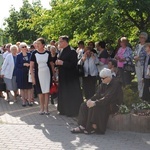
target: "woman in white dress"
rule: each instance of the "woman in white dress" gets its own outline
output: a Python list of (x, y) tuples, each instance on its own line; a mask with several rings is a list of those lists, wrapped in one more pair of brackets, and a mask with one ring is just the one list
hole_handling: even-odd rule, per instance
[(49, 93), (52, 77), (54, 70), (54, 65), (52, 61), (51, 55), (49, 51), (45, 50), (45, 40), (42, 38), (40, 38), (36, 40), (37, 48), (32, 54), (30, 62), (30, 73), (31, 71), (32, 84), (35, 85), (36, 91), (39, 97), (40, 103), (40, 115), (45, 115), (43, 114), (49, 115), (48, 107), (49, 99)]

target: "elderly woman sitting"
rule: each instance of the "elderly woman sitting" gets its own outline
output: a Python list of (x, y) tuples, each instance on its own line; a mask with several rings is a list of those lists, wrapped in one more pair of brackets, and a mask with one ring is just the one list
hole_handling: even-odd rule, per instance
[(70, 130), (73, 133), (86, 133), (88, 134), (96, 132), (97, 133), (101, 134), (105, 134), (107, 123), (109, 116), (112, 113), (114, 113), (118, 111), (118, 109), (117, 105), (120, 105), (123, 101), (123, 93), (120, 82), (114, 78), (112, 78), (111, 70), (109, 69), (104, 68), (100, 73), (100, 75), (102, 82), (97, 91), (95, 95), (90, 99), (86, 102), (82, 103), (80, 107), (78, 121), (79, 126)]

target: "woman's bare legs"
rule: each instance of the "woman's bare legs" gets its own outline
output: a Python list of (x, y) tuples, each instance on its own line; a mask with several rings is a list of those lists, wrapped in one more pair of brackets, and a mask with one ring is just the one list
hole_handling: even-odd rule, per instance
[(49, 112), (48, 108), (49, 100), (49, 93), (45, 93), (44, 95), (45, 101), (45, 112), (48, 113)]
[(27, 99), (30, 107), (31, 105), (32, 107), (32, 102), (31, 104), (32, 100), (32, 89), (28, 89), (27, 92)]
[(32, 86), (31, 93), (31, 102), (34, 102), (34, 88)]
[(49, 112), (48, 108), (49, 100), (49, 93), (46, 93), (42, 94), (37, 95), (39, 96), (40, 104), (40, 114), (44, 115), (42, 114), (44, 114), (44, 110), (45, 110), (45, 114), (47, 114), (48, 116)]
[(17, 100), (17, 90), (12, 92), (14, 92), (14, 102), (18, 101)]
[(26, 106), (26, 95), (25, 97), (26, 94), (24, 89), (20, 89), (20, 91), (22, 102), (22, 106)]
[(45, 103), (44, 94), (39, 94), (38, 97), (39, 95), (40, 105), (40, 114), (44, 114), (44, 105)]

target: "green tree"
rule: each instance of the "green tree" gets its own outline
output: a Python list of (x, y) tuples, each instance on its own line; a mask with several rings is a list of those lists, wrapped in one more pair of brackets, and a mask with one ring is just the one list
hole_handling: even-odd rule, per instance
[(117, 39), (122, 36), (127, 36), (130, 41), (134, 43), (138, 39), (137, 34), (142, 31), (146, 31), (149, 32), (150, 28), (150, 7), (149, 9), (150, 1), (148, 0), (141, 1), (139, 0), (93, 0), (95, 1), (87, 0), (52, 0), (50, 4), (52, 8), (49, 10), (43, 9), (40, 4), (40, 0), (33, 5), (29, 4), (28, 0), (24, 0), (24, 4), (18, 13), (13, 8), (10, 12), (10, 16), (7, 21), (8, 27), (6, 31), (14, 40), (19, 40), (17, 39), (33, 41), (36, 37), (43, 36), (48, 40), (53, 39), (57, 40), (60, 35), (68, 35), (72, 39), (71, 43), (75, 45), (77, 41), (81, 39), (86, 41), (92, 40), (94, 41), (105, 40), (110, 43), (116, 43)]
[(50, 16), (48, 24), (44, 26), (43, 31), (45, 35), (50, 35), (55, 38), (62, 34), (68, 34), (74, 42), (80, 39), (87, 40), (95, 40), (93, 41), (104, 40), (114, 43), (118, 38), (122, 36), (126, 36), (133, 42), (137, 40), (137, 34), (142, 31), (146, 31), (149, 32), (150, 24), (150, 17), (149, 10), (150, 1), (148, 0), (141, 1), (137, 0), (93, 0), (95, 1), (87, 0), (77, 0), (79, 1), (71, 0), (53, 0), (51, 5), (53, 9), (49, 11), (47, 15)]
[(10, 12), (10, 14), (9, 19), (8, 17), (5, 21), (6, 26), (7, 25), (5, 29), (5, 33), (4, 33), (9, 40), (10, 37), (14, 37), (11, 39), (13, 40), (9, 42), (15, 42), (13, 41), (19, 40), (18, 35), (19, 34), (18, 31), (19, 30), (18, 27), (17, 22), (19, 19), (19, 13), (14, 9), (16, 8), (11, 8), (9, 12)]
[(36, 36), (39, 36), (38, 32), (35, 31), (38, 31), (30, 28), (29, 29), (29, 25), (33, 22), (32, 21), (31, 19), (32, 15), (37, 14), (41, 7), (42, 7), (40, 1), (40, 0), (36, 2), (31, 5), (28, 0), (23, 0), (23, 5), (18, 12), (17, 12), (13, 6), (10, 10), (10, 15), (5, 21), (5, 22), (7, 26), (5, 29), (5, 32), (8, 37), (11, 37), (12, 41), (11, 42), (15, 43), (17, 41), (24, 41), (28, 43), (30, 43), (38, 37)]

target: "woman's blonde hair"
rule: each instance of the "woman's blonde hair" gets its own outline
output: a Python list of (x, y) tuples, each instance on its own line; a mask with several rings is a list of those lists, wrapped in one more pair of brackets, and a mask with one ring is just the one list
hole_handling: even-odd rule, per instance
[(19, 48), (23, 48), (21, 47), (25, 46), (27, 47), (27, 44), (25, 42), (21, 42), (19, 46)]
[(57, 50), (55, 46), (50, 46), (50, 52), (53, 48), (56, 52)]

